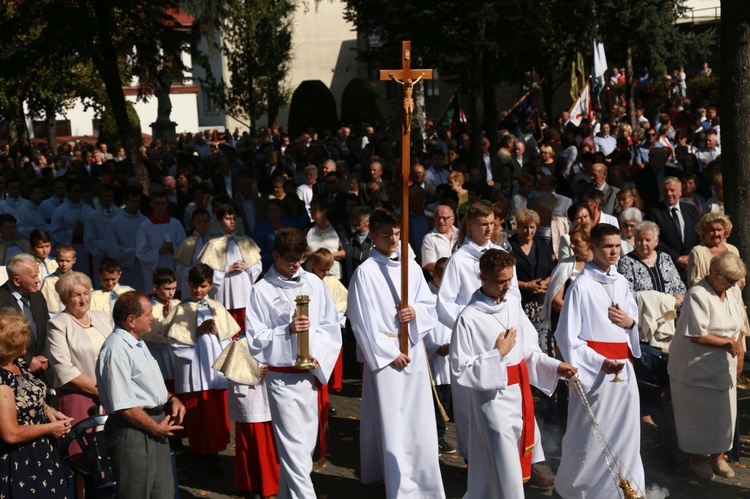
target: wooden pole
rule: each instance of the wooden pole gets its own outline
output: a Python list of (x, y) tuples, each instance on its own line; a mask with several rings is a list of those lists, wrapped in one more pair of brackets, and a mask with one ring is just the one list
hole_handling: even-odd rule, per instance
[[(402, 69), (394, 70), (379, 70), (379, 80), (384, 81), (391, 80), (402, 86), (401, 127), (401, 194), (402, 198), (401, 213), (401, 309), (408, 308), (408, 296), (409, 238), (409, 200), (408, 196), (411, 161), (411, 122), (414, 110), (413, 93), (413, 85), (424, 79), (432, 79), (432, 69), (425, 69), (411, 70), (411, 46), (410, 41), (402, 41), (401, 60)], [(408, 323), (402, 323), (400, 334), (400, 351), (408, 355), (409, 347)]]

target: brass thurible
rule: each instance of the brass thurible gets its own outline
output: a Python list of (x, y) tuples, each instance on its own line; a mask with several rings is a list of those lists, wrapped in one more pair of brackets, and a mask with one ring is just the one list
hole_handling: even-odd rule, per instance
[[(297, 358), (294, 366), (296, 369), (307, 370), (314, 368), (314, 363), (309, 351), (309, 330), (297, 332)], [(295, 298), (297, 316), (308, 316), (309, 312), (309, 306), (310, 300), (309, 296), (304, 295), (300, 295)]]

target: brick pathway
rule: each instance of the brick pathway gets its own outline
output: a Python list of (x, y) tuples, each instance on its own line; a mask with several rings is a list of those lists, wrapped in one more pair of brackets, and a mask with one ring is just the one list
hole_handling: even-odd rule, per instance
[[(359, 457), (359, 392), (361, 385), (358, 380), (345, 380), (344, 391), (340, 394), (331, 394), (331, 403), (338, 413), (330, 419), (328, 462), (323, 466), (315, 465), (313, 481), (320, 499), (365, 499), (385, 497), (384, 487), (380, 484), (363, 486), (358, 479)], [(720, 479), (710, 482), (695, 479), (679, 455), (675, 473), (669, 475), (663, 468), (656, 432), (646, 431), (642, 437), (642, 452), (648, 486), (656, 485), (663, 491), (668, 491), (670, 498), (733, 499), (750, 497), (750, 437), (743, 438), (742, 463), (748, 468), (735, 468), (737, 476), (733, 479)], [(203, 472), (195, 459), (188, 455), (178, 457), (178, 470), (181, 498), (218, 498), (241, 497), (233, 489), (234, 446), (229, 447), (222, 455), (225, 471), (219, 476), (210, 476)], [(440, 456), (442, 475), (447, 498), (462, 498), (466, 485), (466, 470), (463, 460), (454, 456)], [(554, 470), (559, 464), (562, 431), (554, 427), (543, 427), (544, 448), (547, 459), (546, 464)], [(551, 489), (526, 486), (526, 499), (551, 497)], [(452, 423), (449, 423), (447, 440), (455, 444), (455, 434)], [(665, 495), (651, 494), (650, 499), (661, 499)]]

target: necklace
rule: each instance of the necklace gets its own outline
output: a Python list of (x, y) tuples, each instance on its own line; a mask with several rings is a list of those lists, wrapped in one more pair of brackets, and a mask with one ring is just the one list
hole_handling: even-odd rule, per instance
[(490, 315), (501, 325), (501, 326), (503, 330), (506, 334), (509, 330), (507, 323), (509, 323), (510, 318), (509, 316), (510, 314), (508, 309), (506, 306), (506, 316), (507, 314), (506, 324), (503, 323), (494, 313)]
[(90, 318), (86, 312), (86, 317), (88, 320), (88, 324), (84, 324), (73, 316), (70, 312), (66, 310), (66, 313), (78, 324), (85, 329), (91, 327), (92, 327)]
[(655, 251), (645, 259), (641, 259), (648, 267), (652, 267), (655, 265), (656, 261), (657, 254)]
[[(610, 299), (611, 305), (612, 307), (616, 307), (616, 303), (614, 299), (614, 283), (605, 283), (597, 281), (601, 286), (604, 290), (607, 295)], [(612, 287), (612, 292), (608, 289), (608, 285)]]

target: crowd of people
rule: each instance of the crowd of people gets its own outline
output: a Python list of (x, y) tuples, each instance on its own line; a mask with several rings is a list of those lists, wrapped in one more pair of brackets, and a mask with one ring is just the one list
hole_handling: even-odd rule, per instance
[[(387, 497), (444, 497), (438, 454), (456, 452), (469, 463), (467, 497), (522, 497), (525, 480), (552, 486), (560, 497), (614, 497), (618, 486), (601, 456), (598, 431), (612, 444), (615, 470), (643, 494), (647, 473), (640, 459), (640, 428), (654, 425), (654, 394), (639, 393), (643, 356), (669, 357), (668, 374), (659, 397), (671, 389), (679, 444), (699, 478), (734, 475), (726, 456), (735, 435), (737, 375), (741, 372), (747, 323), (740, 291), (747, 272), (736, 247), (726, 242), (733, 224), (723, 209), (719, 118), (715, 107), (684, 108), (679, 98), (648, 121), (640, 108), (635, 126), (596, 117), (575, 126), (567, 112), (540, 131), (523, 122), (517, 135), (506, 130), (482, 138), (480, 159), (473, 165), (469, 135), (429, 122), (413, 142), (408, 197), (409, 255), (401, 255), (401, 200), (395, 143), (366, 126), (359, 134), (347, 127), (291, 137), (283, 130), (186, 134), (138, 150), (151, 182), (146, 195), (122, 147), (111, 154), (106, 144), (65, 143), (56, 152), (39, 143), (31, 151), (5, 147), (0, 164), (0, 257), (9, 277), (0, 295), (0, 465), (8, 479), (0, 482), (0, 495), (17, 498), (23, 486), (65, 497), (53, 442), (90, 415), (109, 414), (105, 434), (120, 497), (166, 497), (174, 492), (168, 446), (199, 455), (205, 472), (221, 472), (218, 456), (230, 442), (230, 421), (236, 422), (235, 489), (257, 497), (315, 497), (312, 479), (313, 456), (325, 457), (330, 391), (341, 391), (345, 367), (362, 376), (361, 479), (366, 484), (384, 479)], [(533, 466), (545, 459), (534, 414), (535, 392), (545, 421), (566, 423), (561, 465), (554, 480)], [(310, 366), (299, 367), (299, 336), (307, 337)], [(455, 422), (458, 449), (445, 439), (447, 418)], [(408, 265), (408, 297), (402, 297), (401, 265)]]

